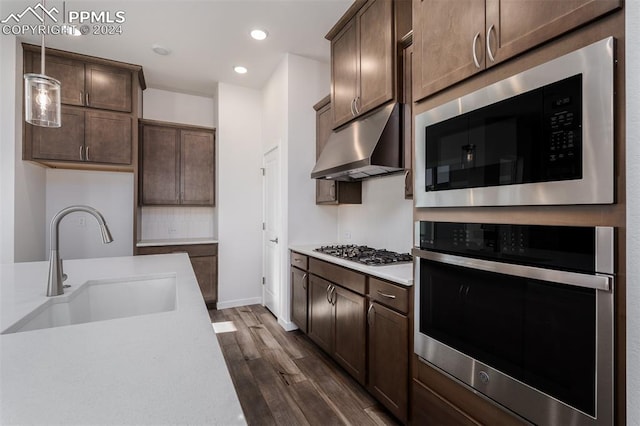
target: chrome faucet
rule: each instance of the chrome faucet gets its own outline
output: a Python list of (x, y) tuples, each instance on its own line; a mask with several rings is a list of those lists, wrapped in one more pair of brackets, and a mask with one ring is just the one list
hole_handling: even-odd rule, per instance
[(65, 208), (58, 212), (52, 219), (50, 225), (50, 250), (49, 269), (47, 293), (47, 297), (63, 295), (63, 280), (67, 278), (63, 273), (62, 260), (60, 259), (58, 251), (59, 247), (59, 224), (63, 217), (73, 212), (85, 212), (90, 214), (95, 217), (99, 224), (103, 243), (107, 244), (113, 241), (110, 231), (103, 217), (100, 212), (90, 206), (74, 205)]

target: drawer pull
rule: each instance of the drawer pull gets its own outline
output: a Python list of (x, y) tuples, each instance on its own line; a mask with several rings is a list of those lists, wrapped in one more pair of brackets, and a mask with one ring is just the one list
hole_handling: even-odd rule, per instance
[(377, 292), (380, 296), (385, 297), (391, 299), (396, 299), (396, 296), (392, 294), (390, 294), (384, 293), (379, 290), (377, 290)]
[(299, 258), (295, 258), (294, 261), (296, 262), (300, 262), (303, 260)]

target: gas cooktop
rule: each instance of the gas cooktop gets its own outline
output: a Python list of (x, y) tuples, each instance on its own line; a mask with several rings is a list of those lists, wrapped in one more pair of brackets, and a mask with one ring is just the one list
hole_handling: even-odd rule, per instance
[(413, 262), (412, 256), (407, 253), (398, 253), (386, 250), (372, 248), (367, 246), (349, 245), (332, 245), (330, 246), (322, 246), (313, 250), (317, 252), (368, 265), (373, 266), (380, 266), (401, 263)]

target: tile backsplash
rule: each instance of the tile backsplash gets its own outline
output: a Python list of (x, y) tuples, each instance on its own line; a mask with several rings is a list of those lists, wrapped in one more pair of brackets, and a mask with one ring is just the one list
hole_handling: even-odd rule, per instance
[(215, 208), (209, 207), (142, 207), (142, 218), (141, 222), (142, 232), (142, 240), (161, 239), (204, 238), (217, 238), (217, 232), (214, 225), (215, 219)]

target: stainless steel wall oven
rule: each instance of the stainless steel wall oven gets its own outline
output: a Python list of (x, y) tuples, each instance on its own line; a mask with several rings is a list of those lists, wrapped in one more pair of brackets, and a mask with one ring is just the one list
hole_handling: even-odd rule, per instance
[(415, 206), (422, 207), (519, 205), (600, 204), (614, 203), (614, 152), (613, 115), (614, 81), (614, 39), (610, 37), (493, 84), (416, 116), (415, 129)]
[(613, 425), (614, 255), (614, 229), (610, 227), (579, 227), (433, 222), (416, 222), (415, 275), (415, 352), (420, 358), (535, 424), (548, 425)]

